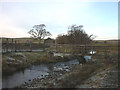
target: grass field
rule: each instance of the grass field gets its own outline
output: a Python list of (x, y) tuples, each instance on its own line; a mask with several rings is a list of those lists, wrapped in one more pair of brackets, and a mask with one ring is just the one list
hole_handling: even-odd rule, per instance
[[(12, 53), (7, 53), (3, 54), (2, 61), (3, 67), (3, 71), (7, 72), (11, 72), (16, 71), (19, 69), (25, 68), (30, 66), (31, 65), (35, 64), (48, 63), (56, 62), (61, 61), (70, 60), (71, 57), (67, 58), (69, 57), (62, 58), (58, 57), (54, 57), (54, 59), (49, 59), (51, 58), (46, 57), (46, 53), (48, 52), (17, 52), (19, 53), (14, 52)], [(110, 58), (113, 57), (111, 58), (116, 58), (117, 60), (118, 56), (118, 41), (116, 40), (106, 40), (108, 41), (100, 40), (96, 40), (98, 41), (94, 41), (91, 45), (101, 45), (101, 46), (103, 45), (114, 46), (109, 48), (109, 53), (108, 53)], [(19, 43), (24, 43), (32, 39), (29, 38), (15, 38), (13, 39), (19, 41)], [(37, 40), (33, 40), (34, 43), (38, 43), (38, 41)], [(9, 38), (9, 42), (10, 42), (13, 40)], [(3, 42), (7, 39), (3, 38)], [(100, 52), (98, 53), (97, 54), (101, 55), (99, 54), (103, 54)]]
[[(93, 43), (90, 44), (95, 45), (110, 45), (114, 46), (118, 45), (118, 40), (93, 40)], [(39, 43), (39, 40), (31, 38), (13, 38), (8, 38), (8, 42), (12, 42), (12, 39), (14, 40), (13, 41), (17, 41), (19, 43), (23, 43), (30, 42), (35, 43)], [(2, 42), (6, 42), (6, 38), (2, 38)], [(43, 43), (43, 40), (40, 42)]]

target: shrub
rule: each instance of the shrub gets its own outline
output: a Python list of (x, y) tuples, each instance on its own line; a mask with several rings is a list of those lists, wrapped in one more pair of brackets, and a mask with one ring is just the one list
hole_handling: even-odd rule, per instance
[(62, 60), (62, 57), (60, 56), (54, 56), (54, 59), (57, 60)]

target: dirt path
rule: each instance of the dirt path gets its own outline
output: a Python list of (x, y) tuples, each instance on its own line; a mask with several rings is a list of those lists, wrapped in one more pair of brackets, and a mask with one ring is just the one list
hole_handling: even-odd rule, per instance
[(116, 67), (114, 66), (115, 67), (110, 67), (102, 71), (101, 71), (96, 74), (92, 76), (81, 84), (82, 85), (78, 85), (77, 88), (117, 88), (118, 86), (118, 71)]

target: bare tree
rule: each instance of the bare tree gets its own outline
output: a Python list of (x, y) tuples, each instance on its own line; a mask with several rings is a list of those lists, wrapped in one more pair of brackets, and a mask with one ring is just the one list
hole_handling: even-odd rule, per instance
[(45, 24), (41, 24), (39, 25), (35, 25), (34, 24), (33, 29), (32, 29), (27, 33), (31, 34), (32, 37), (40, 40), (39, 41), (39, 42), (47, 36), (51, 36), (51, 33), (47, 31), (46, 31), (45, 27), (46, 28)]

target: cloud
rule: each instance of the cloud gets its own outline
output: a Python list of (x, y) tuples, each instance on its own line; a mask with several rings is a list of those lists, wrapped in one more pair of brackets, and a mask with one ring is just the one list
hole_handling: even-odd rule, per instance
[(0, 24), (0, 37), (24, 37), (29, 36), (26, 32), (25, 28), (20, 27), (18, 26), (16, 21), (8, 16), (4, 14), (1, 12), (0, 13), (0, 21), (1, 19)]
[[(30, 36), (26, 33), (33, 27), (31, 26), (40, 24), (44, 23), (47, 27), (47, 30), (51, 32), (53, 36), (51, 37), (55, 37), (59, 34), (63, 33), (67, 33), (67, 28), (69, 25), (76, 24), (80, 24), (84, 25), (85, 28), (84, 28), (89, 35), (92, 34), (97, 35), (99, 39), (99, 37), (104, 37), (105, 35), (108, 37), (111, 35), (112, 38), (115, 34), (116, 35), (116, 31), (117, 29), (113, 27), (110, 23), (108, 23), (107, 19), (104, 19), (104, 22), (102, 21), (104, 17), (104, 16), (101, 18), (100, 19), (97, 13), (95, 13), (94, 9), (91, 9), (91, 3), (86, 2), (82, 2), (79, 0), (57, 0), (50, 0), (52, 1), (46, 0), (39, 0), (39, 3), (36, 2), (34, 3), (27, 2), (27, 3), (15, 3), (18, 1), (16, 1), (12, 3), (4, 2), (5, 3), (1, 5), (3, 6), (1, 13), (0, 11), (0, 36), (11, 37), (19, 37)], [(107, 21), (106, 25), (110, 25), (108, 27), (104, 27), (105, 25), (102, 24)], [(113, 35), (109, 33), (113, 33), (114, 31), (115, 33), (114, 35)], [(102, 29), (100, 25), (103, 25), (103, 27)], [(107, 17), (109, 18), (108, 14)], [(26, 2), (27, 1), (23, 1), (24, 2)], [(102, 13), (104, 12), (99, 12)], [(111, 31), (108, 31), (109, 30)], [(108, 33), (110, 34), (107, 34)]]
[(109, 25), (111, 26), (98, 27), (100, 28), (96, 27), (86, 27), (88, 28), (85, 27), (84, 29), (89, 35), (92, 34), (98, 37), (94, 38), (97, 40), (103, 39), (107, 40), (108, 39), (118, 39), (118, 30), (117, 26), (113, 25)]
[(1, 31), (0, 29), (0, 37), (8, 37), (15, 38), (22, 37), (26, 37), (30, 35), (26, 34), (25, 30), (23, 28), (17, 27), (10, 25), (2, 25), (4, 26), (0, 27)]

